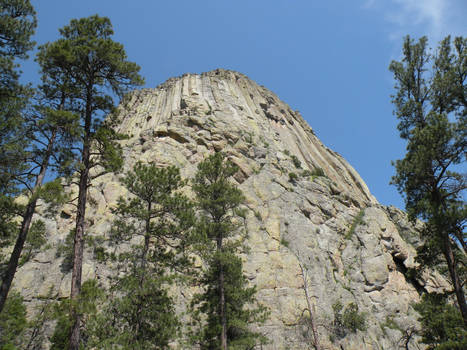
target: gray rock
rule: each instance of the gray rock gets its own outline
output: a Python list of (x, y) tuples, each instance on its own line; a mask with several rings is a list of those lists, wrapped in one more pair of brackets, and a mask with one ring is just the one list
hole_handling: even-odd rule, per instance
[[(402, 329), (417, 324), (417, 315), (409, 305), (420, 298), (417, 288), (401, 272), (401, 264), (407, 267), (414, 266), (415, 247), (419, 242), (417, 227), (408, 222), (406, 214), (398, 209), (382, 207), (373, 196), (360, 176), (341, 156), (325, 147), (300, 115), (271, 92), (239, 73), (223, 70), (199, 74), (189, 74), (171, 79), (154, 89), (145, 89), (131, 92), (119, 107), (118, 132), (130, 134), (129, 138), (120, 142), (124, 153), (124, 171), (130, 170), (137, 161), (154, 162), (160, 166), (177, 165), (185, 178), (193, 177), (197, 165), (206, 155), (220, 149), (241, 168), (235, 179), (246, 197), (248, 241), (250, 252), (244, 258), (245, 273), (252, 284), (257, 286), (259, 301), (271, 309), (270, 319), (259, 329), (272, 340), (263, 350), (307, 349), (310, 343), (300, 316), (306, 304), (299, 263), (306, 267), (321, 343), (328, 349), (398, 349), (397, 341), (403, 334), (397, 330), (383, 331), (382, 323), (392, 316)], [(55, 246), (18, 269), (15, 286), (25, 296), (31, 311), (48, 288), (54, 288), (57, 298), (67, 298), (71, 279), (60, 271), (61, 259), (55, 257)], [(95, 181), (89, 193), (93, 200), (88, 209), (88, 235), (107, 235), (118, 196), (128, 195), (115, 174), (109, 174)], [(368, 330), (350, 333), (341, 338), (334, 336), (332, 324), (334, 317), (332, 305), (337, 302), (347, 305), (354, 302), (366, 315)], [(73, 227), (74, 207), (67, 204), (53, 220), (46, 221), (50, 242), (61, 242)], [(113, 263), (93, 261), (92, 250), (87, 248), (83, 279), (97, 277), (103, 286), (109, 286), (110, 277), (118, 273)], [(441, 290), (449, 287), (440, 275), (428, 272), (421, 282), (427, 290)], [(184, 288), (174, 291), (180, 303), (177, 309), (181, 311), (194, 291)], [(322, 168), (326, 177), (303, 175), (303, 170), (311, 170)], [(365, 207), (363, 222), (350, 231), (355, 217)], [(289, 182), (289, 171), (298, 174), (297, 181)], [(292, 154), (301, 162), (299, 169), (292, 159)], [(413, 347), (421, 339), (414, 338)]]

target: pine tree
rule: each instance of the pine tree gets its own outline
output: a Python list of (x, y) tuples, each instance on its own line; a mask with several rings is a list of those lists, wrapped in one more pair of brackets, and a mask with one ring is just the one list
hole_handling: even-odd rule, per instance
[(463, 325), (462, 317), (458, 309), (448, 303), (446, 295), (433, 293), (431, 294), (425, 294), (422, 298), (421, 302), (414, 305), (415, 310), (419, 312), (420, 316), (419, 320), (421, 324), (421, 334), (423, 343), (427, 344), (429, 349), (446, 350), (457, 350), (466, 349), (467, 345), (467, 330)]
[(22, 179), (21, 175), (24, 169), (24, 150), (27, 145), (24, 133), (22, 113), (26, 106), (31, 93), (29, 87), (20, 85), (17, 59), (26, 59), (28, 51), (33, 48), (34, 42), (30, 40), (36, 26), (35, 11), (28, 0), (0, 0), (0, 7), (0, 246), (10, 243), (16, 232), (17, 226), (14, 218), (18, 210), (22, 209), (12, 200), (19, 192), (19, 184), (18, 179)]
[[(128, 61), (125, 51), (122, 45), (112, 40), (113, 29), (109, 19), (95, 15), (90, 17), (72, 21), (66, 26), (60, 30), (61, 38), (54, 42), (46, 44), (42, 48), (44, 55), (47, 59), (44, 63), (44, 68), (48, 70), (55, 69), (68, 78), (70, 86), (75, 87), (75, 98), (81, 105), (82, 131), (79, 154), (80, 161), (78, 186), (79, 190), (78, 196), (71, 290), (71, 299), (77, 299), (80, 292), (83, 257), (85, 216), (87, 197), (87, 190), (93, 178), (103, 172), (96, 170), (96, 175), (90, 176), (90, 170), (97, 166), (101, 171), (116, 170), (121, 166), (122, 161), (117, 147), (114, 141), (117, 137), (110, 124), (110, 117), (103, 123), (103, 115), (112, 110), (114, 105), (112, 96), (107, 93), (109, 87), (119, 98), (130, 88), (143, 83), (142, 79), (138, 73), (140, 68), (134, 63)], [(80, 342), (80, 314), (74, 311), (73, 316), (74, 320), (70, 338), (70, 350), (77, 350)]]
[(427, 47), (427, 38), (423, 37), (416, 44), (408, 35), (404, 41), (402, 62), (393, 61), (390, 66), (396, 81), (396, 92), (392, 100), (395, 106), (395, 114), (399, 120), (398, 128), (401, 137), (407, 141), (407, 152), (404, 159), (395, 161), (396, 173), (392, 181), (405, 197), (406, 207), (411, 218), (420, 218), (425, 221), (424, 236), (424, 244), (419, 250), (418, 259), (424, 266), (442, 263), (447, 267), (452, 285), (464, 323), (467, 327), (467, 308), (463, 286), (466, 278), (462, 273), (462, 266), (465, 266), (467, 249), (465, 227), (467, 216), (467, 206), (464, 197), (467, 186), (465, 175), (458, 172), (460, 164), (465, 164), (467, 152), (467, 91), (466, 87), (467, 67), (467, 39), (459, 37), (451, 44), (450, 36), (443, 40), (433, 55)]
[(112, 349), (116, 347), (123, 349), (168, 349), (170, 342), (175, 340), (180, 324), (174, 310), (174, 300), (168, 293), (168, 287), (173, 281), (175, 271), (185, 271), (190, 264), (184, 253), (194, 219), (194, 214), (190, 200), (179, 191), (185, 184), (180, 175), (177, 167), (158, 168), (154, 164), (146, 165), (138, 162), (132, 171), (128, 172), (122, 181), (132, 197), (130, 199), (120, 198), (115, 212), (117, 219), (112, 227), (111, 240), (115, 246), (122, 246), (123, 242), (129, 243), (139, 239), (141, 244), (134, 244), (116, 257), (121, 267), (118, 278), (112, 290), (114, 295), (102, 314), (94, 323), (94, 330), (91, 343), (96, 349)]
[(199, 164), (197, 173), (194, 179), (193, 189), (196, 194), (196, 202), (201, 214), (197, 228), (200, 254), (208, 267), (199, 281), (206, 291), (195, 296), (193, 302), (193, 306), (195, 310), (195, 319), (200, 319), (204, 314), (206, 318), (206, 323), (194, 340), (200, 344), (202, 349), (250, 349), (266, 340), (262, 335), (249, 329), (253, 323), (263, 323), (268, 313), (265, 308), (258, 305), (255, 299), (256, 287), (248, 287), (248, 282), (243, 272), (242, 261), (238, 254), (242, 247), (242, 240), (234, 237), (240, 233), (239, 226), (235, 221), (241, 214), (239, 210), (244, 198), (240, 190), (228, 180), (237, 172), (237, 167), (229, 161), (225, 160), (225, 156), (221, 153), (215, 153)]
[(21, 336), (27, 325), (26, 314), (26, 308), (23, 302), (23, 299), (19, 293), (15, 291), (16, 292), (11, 293), (5, 305), (5, 312), (0, 315), (0, 349), (9, 350), (7, 349), (15, 350)]
[(39, 198), (51, 202), (59, 203), (64, 198), (61, 192), (61, 185), (59, 180), (54, 181), (44, 184), (47, 173), (54, 173), (58, 175), (70, 173), (70, 165), (73, 155), (70, 150), (79, 132), (79, 120), (78, 115), (69, 110), (73, 103), (73, 99), (66, 83), (55, 77), (51, 77), (49, 72), (43, 70), (42, 79), (44, 83), (40, 88), (37, 98), (38, 103), (32, 111), (23, 113), (23, 128), (25, 132), (24, 138), (29, 142), (22, 160), (26, 165), (20, 177), (16, 177), (16, 181), (22, 184), (24, 188), (24, 192), (28, 197), (28, 201), (24, 209), (17, 209), (17, 214), (23, 217), (17, 235), (16, 242), (3, 277), (0, 289), (0, 312), (1, 312), (11, 286), (30, 228)]

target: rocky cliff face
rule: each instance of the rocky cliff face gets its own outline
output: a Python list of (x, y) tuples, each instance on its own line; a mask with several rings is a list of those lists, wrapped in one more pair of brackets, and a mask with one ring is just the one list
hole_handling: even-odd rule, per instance
[[(244, 258), (245, 273), (258, 290), (258, 299), (271, 309), (271, 317), (261, 329), (272, 341), (263, 349), (311, 349), (311, 338), (303, 312), (306, 302), (300, 265), (304, 268), (309, 280), (307, 286), (315, 311), (321, 343), (328, 349), (397, 349), (403, 330), (416, 323), (416, 314), (410, 304), (419, 300), (420, 291), (441, 289), (447, 286), (442, 278), (433, 272), (417, 282), (403, 275), (414, 263), (417, 228), (408, 222), (405, 214), (396, 208), (380, 206), (357, 173), (340, 155), (324, 146), (298, 112), (293, 110), (270, 91), (237, 72), (218, 70), (199, 75), (189, 74), (169, 80), (155, 89), (135, 91), (126, 97), (119, 108), (119, 131), (131, 135), (123, 144), (126, 171), (138, 161), (153, 162), (162, 166), (172, 164), (180, 167), (185, 178), (193, 177), (198, 162), (215, 150), (225, 152), (240, 169), (235, 178), (246, 197), (248, 241), (250, 251)], [(56, 258), (55, 250), (74, 226), (74, 207), (67, 204), (56, 218), (46, 219), (49, 247), (20, 269), (15, 280), (15, 288), (21, 292), (32, 307), (52, 290), (51, 298), (64, 298), (69, 295), (71, 272), (62, 271), (62, 258)], [(99, 179), (90, 190), (91, 203), (87, 214), (89, 235), (102, 235), (108, 233), (112, 217), (111, 210), (119, 196), (125, 194), (116, 174), (108, 174)], [(336, 328), (336, 316), (332, 306), (339, 302), (344, 308), (353, 302), (366, 317), (367, 330), (353, 332)], [(105, 287), (114, 272), (112, 262), (99, 263), (89, 248), (85, 254), (84, 279), (97, 277)], [(191, 292), (178, 293), (181, 306)], [(410, 349), (416, 349), (415, 339), (410, 342)]]

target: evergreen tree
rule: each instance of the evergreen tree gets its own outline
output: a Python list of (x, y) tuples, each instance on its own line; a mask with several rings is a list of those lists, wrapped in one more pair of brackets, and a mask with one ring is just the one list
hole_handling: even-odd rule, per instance
[[(84, 243), (84, 228), (87, 197), (87, 190), (91, 183), (93, 178), (105, 171), (118, 169), (121, 165), (120, 153), (114, 141), (117, 137), (111, 126), (110, 117), (103, 123), (103, 115), (113, 109), (114, 103), (112, 96), (108, 94), (108, 88), (120, 98), (130, 88), (143, 83), (142, 78), (138, 75), (139, 67), (134, 63), (128, 61), (125, 51), (122, 45), (112, 40), (113, 29), (109, 19), (95, 15), (90, 17), (72, 21), (66, 26), (60, 30), (61, 38), (42, 47), (42, 52), (47, 59), (44, 63), (44, 69), (49, 70), (55, 69), (69, 79), (69, 85), (75, 88), (75, 98), (81, 106), (80, 112), (82, 125), (82, 131), (79, 154), (80, 161), (78, 186), (79, 190), (78, 196), (71, 290), (71, 298), (77, 300), (80, 293)], [(70, 337), (70, 350), (77, 350), (80, 342), (80, 316), (78, 312), (73, 312), (73, 325)], [(98, 166), (101, 171), (96, 171), (96, 175), (90, 176), (90, 169)]]
[(24, 135), (22, 112), (26, 105), (31, 93), (29, 88), (21, 85), (18, 80), (20, 74), (16, 60), (27, 58), (27, 53), (35, 44), (30, 40), (36, 26), (35, 11), (28, 0), (0, 0), (0, 7), (0, 247), (10, 243), (10, 239), (14, 238), (17, 228), (14, 218), (17, 212), (22, 210), (13, 201), (13, 197), (18, 194), (19, 180), (24, 169), (24, 150), (27, 145)]
[(10, 294), (10, 295), (5, 305), (5, 311), (0, 316), (0, 349), (5, 350), (15, 350), (19, 344), (22, 334), (25, 329), (27, 324), (26, 315), (26, 308), (23, 303), (23, 299), (17, 291)]
[(111, 239), (115, 246), (121, 246), (123, 242), (135, 242), (138, 238), (141, 243), (135, 244), (117, 256), (121, 269), (116, 283), (112, 289), (113, 296), (101, 316), (94, 323), (94, 333), (90, 346), (102, 349), (168, 349), (169, 343), (175, 339), (180, 325), (174, 309), (174, 301), (167, 291), (168, 286), (173, 282), (173, 271), (184, 270), (190, 265), (184, 253), (194, 219), (194, 215), (191, 202), (180, 191), (184, 184), (176, 167), (158, 168), (153, 164), (147, 165), (137, 163), (132, 171), (128, 172), (122, 181), (132, 196), (132, 199), (120, 198), (115, 213), (117, 217), (112, 229)]
[(30, 39), (34, 32), (36, 25), (35, 11), (28, 0), (0, 0), (0, 7), (0, 194), (10, 193), (14, 175), (21, 171), (21, 157), (17, 157), (17, 153), (22, 153), (23, 144), (22, 139), (17, 137), (21, 134), (22, 121), (21, 114), (29, 95), (28, 88), (19, 84), (19, 76), (18, 65), (14, 60), (19, 59), (26, 59), (28, 51), (33, 48), (34, 44)]
[(447, 295), (433, 293), (424, 295), (421, 302), (414, 305), (415, 310), (419, 312), (420, 316), (419, 320), (421, 323), (421, 334), (423, 343), (428, 344), (428, 349), (446, 350), (467, 349), (467, 330), (463, 325), (462, 317), (458, 309), (447, 303)]
[(459, 37), (451, 43), (450, 37), (445, 38), (433, 55), (427, 48), (427, 40), (424, 36), (416, 44), (408, 35), (404, 41), (402, 62), (393, 61), (390, 66), (396, 81), (396, 92), (392, 100), (395, 106), (395, 114), (399, 120), (398, 129), (402, 138), (407, 141), (407, 152), (404, 159), (395, 161), (396, 173), (392, 181), (405, 197), (406, 205), (409, 215), (413, 218), (419, 217), (425, 221), (424, 236), (424, 244), (419, 250), (418, 259), (424, 266), (442, 263), (447, 267), (452, 285), (464, 323), (467, 326), (467, 308), (463, 286), (466, 281), (461, 269), (466, 263), (466, 237), (465, 226), (467, 219), (467, 206), (464, 197), (467, 186), (465, 175), (458, 172), (460, 164), (465, 164), (467, 152), (467, 90), (466, 86), (467, 68), (467, 39)]
[(249, 329), (252, 324), (264, 322), (268, 312), (264, 307), (257, 305), (255, 298), (256, 287), (248, 287), (248, 282), (243, 273), (242, 259), (237, 255), (242, 246), (242, 240), (233, 237), (241, 232), (235, 220), (241, 215), (239, 208), (244, 199), (240, 190), (228, 180), (237, 172), (237, 167), (229, 161), (225, 160), (225, 156), (221, 153), (215, 153), (199, 164), (197, 173), (194, 179), (193, 189), (196, 194), (196, 202), (201, 214), (197, 228), (200, 255), (207, 265), (207, 269), (199, 281), (206, 291), (195, 296), (192, 304), (196, 311), (194, 317), (202, 322), (202, 315), (206, 316), (206, 324), (201, 326), (202, 330), (194, 337), (203, 349), (250, 349), (266, 340), (262, 335)]
[(59, 180), (53, 181), (44, 185), (44, 180), (48, 171), (60, 175), (69, 173), (70, 164), (73, 157), (71, 147), (79, 132), (78, 115), (68, 110), (73, 105), (73, 99), (65, 82), (50, 77), (48, 72), (43, 70), (42, 79), (45, 83), (39, 88), (38, 103), (33, 110), (23, 115), (23, 128), (25, 132), (24, 138), (29, 142), (22, 160), (27, 166), (20, 177), (15, 180), (24, 186), (24, 192), (28, 197), (28, 201), (24, 209), (16, 210), (17, 214), (23, 218), (17, 234), (16, 242), (3, 277), (0, 289), (0, 312), (1, 312), (11, 286), (28, 234), (36, 208), (38, 200), (42, 198), (49, 202), (59, 202), (64, 198), (61, 192), (61, 185)]

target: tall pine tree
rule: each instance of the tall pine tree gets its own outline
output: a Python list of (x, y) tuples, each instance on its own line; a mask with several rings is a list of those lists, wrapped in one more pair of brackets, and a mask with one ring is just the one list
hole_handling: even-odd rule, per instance
[(173, 281), (174, 271), (185, 270), (190, 264), (184, 253), (194, 219), (194, 214), (191, 201), (179, 191), (185, 184), (176, 167), (158, 168), (154, 164), (146, 165), (138, 162), (132, 171), (128, 172), (122, 181), (130, 194), (130, 198), (120, 198), (115, 212), (117, 219), (112, 226), (111, 241), (117, 247), (123, 244), (138, 241), (119, 254), (117, 258), (120, 266), (119, 276), (111, 290), (113, 296), (101, 315), (94, 321), (93, 333), (90, 340), (91, 346), (101, 349), (169, 349), (169, 343), (175, 340), (180, 325), (174, 307), (174, 301), (167, 291)]
[(21, 175), (25, 169), (25, 164), (24, 160), (27, 143), (24, 136), (25, 132), (23, 125), (23, 113), (31, 93), (30, 88), (19, 84), (19, 75), (17, 59), (27, 59), (27, 52), (34, 47), (34, 43), (31, 39), (36, 26), (35, 12), (29, 0), (0, 0), (0, 7), (0, 246), (10, 243), (10, 239), (14, 237), (17, 227), (14, 217), (20, 208), (13, 201), (14, 196), (18, 194), (20, 182), (25, 177)]
[[(73, 154), (71, 149), (79, 133), (79, 116), (73, 112), (74, 99), (73, 90), (67, 83), (67, 78), (57, 77), (54, 71), (49, 71), (42, 69), (42, 83), (40, 87), (36, 99), (38, 103), (33, 110), (22, 113), (24, 136), (28, 142), (22, 161), (28, 165), (23, 171), (21, 177), (16, 180), (23, 185), (28, 198), (25, 208), (18, 212), (22, 219), (17, 235), (16, 242), (3, 277), (0, 289), (0, 313), (3, 308), (17, 268), (24, 245), (26, 241), (39, 198), (57, 202), (62, 198), (60, 180), (43, 184), (47, 174), (54, 173), (58, 175), (64, 175), (69, 174), (73, 163)], [(41, 54), (41, 50), (38, 56), (40, 65), (45, 58)]]
[[(54, 42), (44, 45), (42, 49), (47, 60), (44, 64), (44, 68), (60, 70), (69, 80), (70, 84), (76, 90), (75, 97), (82, 107), (80, 111), (82, 126), (79, 155), (80, 161), (79, 167), (78, 196), (71, 290), (71, 299), (77, 299), (80, 294), (85, 230), (85, 217), (87, 198), (87, 190), (95, 176), (90, 175), (90, 171), (94, 166), (103, 171), (118, 169), (121, 164), (118, 149), (114, 141), (117, 136), (111, 127), (109, 118), (103, 122), (103, 116), (114, 108), (113, 98), (108, 92), (109, 87), (113, 93), (119, 97), (134, 86), (142, 84), (143, 80), (138, 73), (140, 68), (134, 63), (128, 61), (125, 51), (122, 45), (112, 40), (113, 30), (109, 19), (95, 15), (85, 18), (72, 20), (69, 24), (60, 30), (61, 38)], [(73, 325), (70, 337), (70, 350), (78, 350), (80, 342), (80, 316), (78, 312), (73, 312)], [(103, 172), (95, 170), (97, 175)]]
[(425, 219), (424, 244), (419, 251), (418, 258), (423, 266), (442, 263), (447, 267), (450, 279), (464, 323), (467, 327), (467, 307), (464, 291), (465, 277), (461, 272), (466, 263), (467, 248), (465, 227), (467, 220), (467, 206), (465, 200), (465, 192), (467, 185), (465, 174), (459, 173), (459, 166), (466, 163), (467, 149), (467, 39), (458, 36), (451, 44), (450, 36), (443, 40), (433, 55), (427, 47), (427, 38), (423, 37), (417, 43), (407, 36), (404, 41), (403, 50), (403, 58), (401, 62), (393, 61), (390, 66), (396, 81), (396, 92), (392, 100), (395, 107), (395, 114), (399, 120), (398, 128), (401, 138), (407, 141), (407, 152), (404, 158), (395, 162), (396, 174), (391, 180), (405, 197), (406, 207), (411, 217)]
[(243, 272), (242, 260), (238, 255), (242, 247), (242, 238), (235, 237), (241, 233), (235, 220), (240, 218), (240, 206), (244, 199), (241, 191), (229, 180), (238, 170), (234, 164), (227, 160), (222, 153), (215, 153), (199, 164), (197, 173), (194, 179), (193, 188), (196, 195), (196, 202), (201, 214), (197, 228), (199, 251), (207, 266), (206, 270), (200, 279), (201, 284), (204, 288), (204, 292), (194, 296), (193, 305), (195, 312), (195, 318), (200, 319), (201, 314), (206, 316), (206, 323), (195, 337), (202, 349), (250, 349), (259, 344), (263, 343), (267, 340), (260, 334), (251, 330), (251, 324), (264, 322), (267, 312), (265, 308), (258, 305), (255, 298), (257, 288), (248, 286), (248, 282)]

